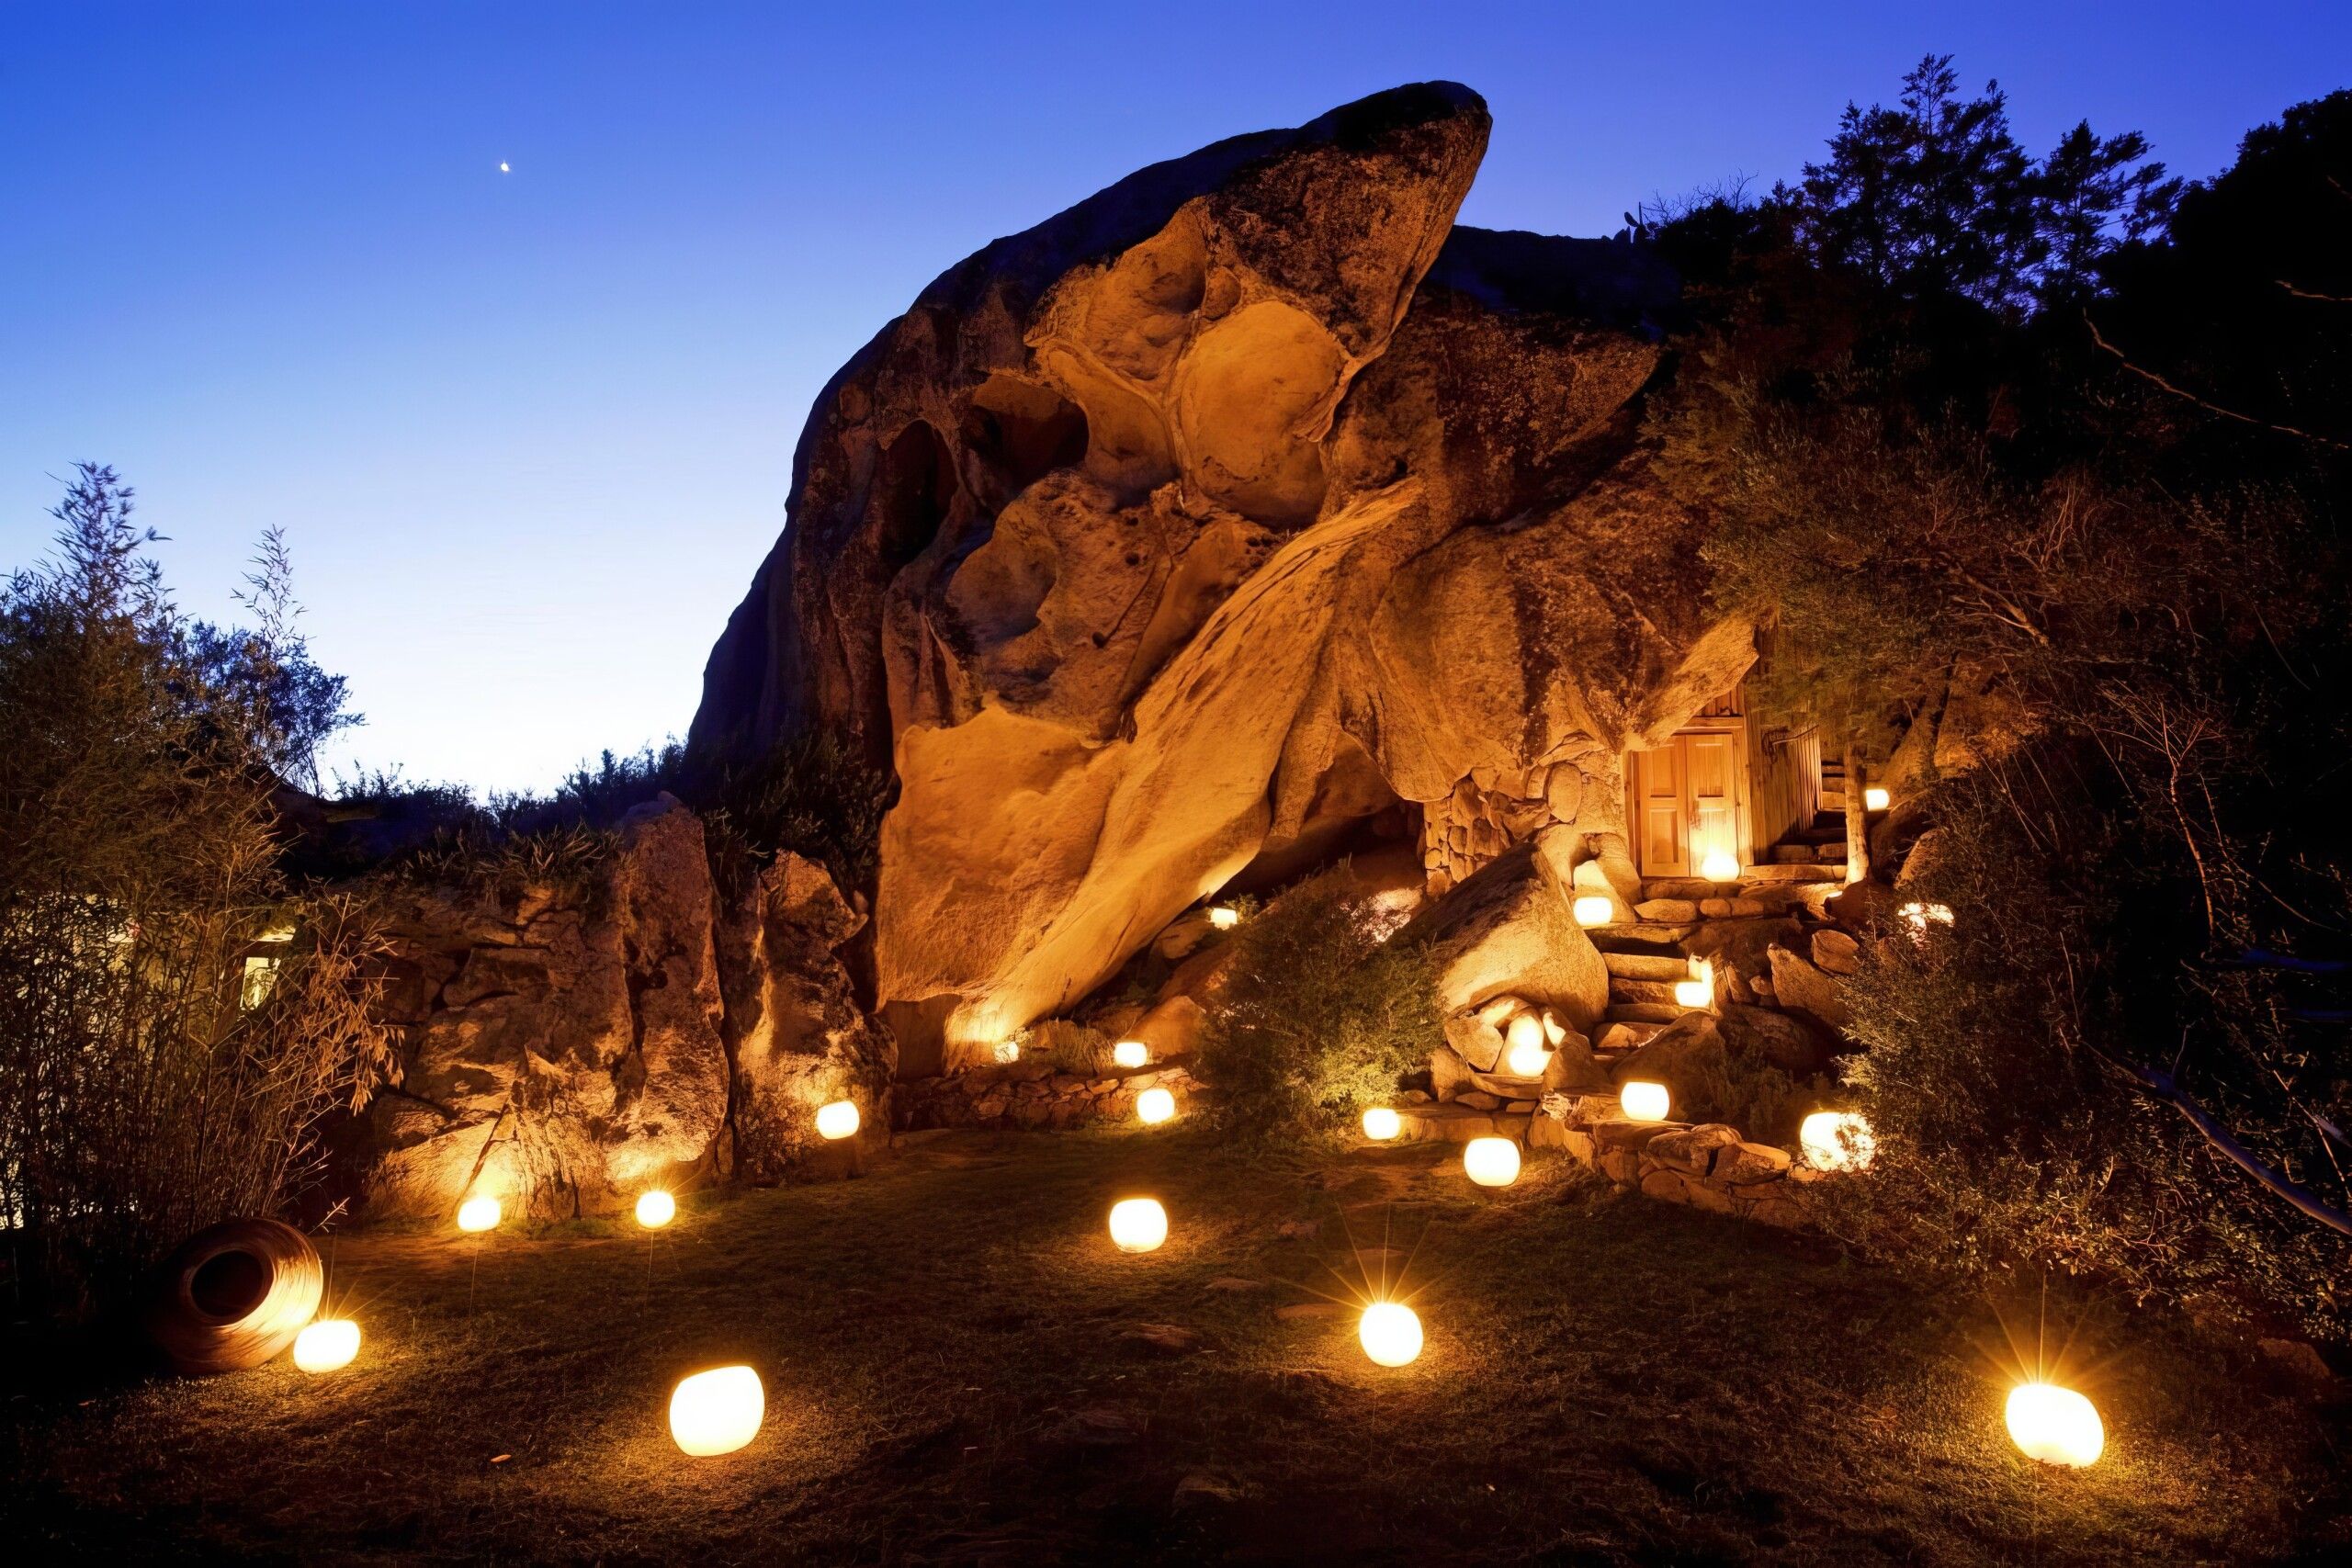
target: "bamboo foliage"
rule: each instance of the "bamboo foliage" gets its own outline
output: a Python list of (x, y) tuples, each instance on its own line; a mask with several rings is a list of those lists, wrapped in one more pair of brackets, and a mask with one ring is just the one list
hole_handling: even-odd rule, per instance
[[(86, 468), (62, 507), (58, 559), (9, 581), (0, 602), (0, 1210), (17, 1298), (37, 1311), (67, 1312), (107, 1304), (185, 1234), (226, 1216), (273, 1214), (317, 1167), (322, 1119), (360, 1107), (385, 1064), (386, 1034), (368, 1016), (383, 941), (370, 908), (352, 895), (305, 895), (284, 885), (269, 803), (286, 725), (202, 675), (186, 652), (185, 628), (142, 550), (152, 536), (129, 525), (129, 494), (107, 469)], [(268, 638), (246, 642), (254, 660), (275, 657)]]

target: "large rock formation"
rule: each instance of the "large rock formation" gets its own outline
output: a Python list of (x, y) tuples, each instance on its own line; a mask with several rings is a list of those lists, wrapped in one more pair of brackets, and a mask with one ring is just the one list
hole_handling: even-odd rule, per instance
[(396, 909), (383, 1009), (400, 1041), (392, 1076), (371, 1107), (370, 1202), (378, 1211), (448, 1216), (464, 1195), (497, 1195), (512, 1212), (557, 1218), (618, 1209), (648, 1186), (674, 1185), (707, 1165), (756, 1180), (779, 1177), (806, 1141), (816, 1104), (848, 1096), (873, 1109), (894, 1065), (889, 1039), (859, 1014), (831, 949), (854, 932), (858, 919), (820, 867), (785, 855), (728, 899), (714, 884), (702, 822), (666, 795), (628, 814), (609, 852), (505, 886), (413, 888)]
[[(1665, 736), (1748, 662), (1749, 632), (1706, 616), (1692, 522), (1658, 498), (1636, 430), (1673, 287), (1628, 245), (1453, 229), (1488, 132), (1484, 104), (1464, 87), (1433, 83), (1374, 96), (1297, 130), (1241, 137), (1149, 169), (949, 270), (837, 375), (820, 397), (798, 448), (788, 526), (712, 654), (689, 751), (706, 769), (753, 761), (777, 741), (821, 728), (891, 761), (900, 791), (883, 829), (874, 942), (877, 987), (916, 1070), (983, 1059), (993, 1042), (1087, 994), (1193, 902), (1261, 866), (1308, 863), (1374, 817), (1417, 818), (1430, 889), (1440, 893), (1518, 843), (1544, 857), (1513, 908), (1602, 879), (1629, 895), (1620, 758)], [(1576, 948), (1520, 989), (1586, 1019), (1604, 1005), (1605, 976), (1572, 922), (1543, 909), (1543, 939)]]

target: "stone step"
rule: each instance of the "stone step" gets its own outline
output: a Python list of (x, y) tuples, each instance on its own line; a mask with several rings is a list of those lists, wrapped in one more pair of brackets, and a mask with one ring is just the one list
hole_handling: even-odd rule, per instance
[(1611, 976), (1641, 980), (1677, 980), (1688, 976), (1688, 961), (1681, 953), (1657, 953), (1621, 951), (1603, 953), (1604, 964)]
[(1845, 869), (1842, 861), (1836, 864), (1769, 864), (1751, 868), (1747, 874), (1751, 879), (1761, 882), (1821, 882), (1844, 880)]
[(1686, 973), (1674, 980), (1630, 978), (1612, 976), (1609, 983), (1608, 995), (1611, 1004), (1657, 1004), (1671, 1005), (1675, 1004), (1674, 988), (1679, 980), (1690, 977)]
[(1817, 799), (1817, 809), (1824, 812), (1837, 812), (1842, 815), (1846, 808), (1847, 799), (1842, 788), (1833, 790), (1825, 788)]
[(1604, 1023), (1647, 1023), (1663, 1024), (1670, 1022), (1690, 1010), (1669, 1003), (1634, 1003), (1613, 1004), (1603, 1014)]
[(1599, 1026), (1594, 1038), (1594, 1049), (1606, 1065), (1645, 1042), (1665, 1027), (1664, 1023), (1653, 1021), (1606, 1021)]
[(1605, 954), (1611, 952), (1631, 953), (1672, 952), (1696, 930), (1695, 924), (1668, 925), (1645, 922), (1616, 926), (1589, 933), (1594, 946)]

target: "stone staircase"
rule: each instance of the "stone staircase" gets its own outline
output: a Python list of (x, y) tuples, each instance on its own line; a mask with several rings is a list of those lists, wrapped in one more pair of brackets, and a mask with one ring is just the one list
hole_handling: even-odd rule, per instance
[(1842, 879), (1848, 864), (1847, 780), (1842, 761), (1823, 761), (1821, 788), (1816, 813), (1809, 824), (1793, 828), (1766, 852), (1767, 862), (1775, 865), (1831, 867)]

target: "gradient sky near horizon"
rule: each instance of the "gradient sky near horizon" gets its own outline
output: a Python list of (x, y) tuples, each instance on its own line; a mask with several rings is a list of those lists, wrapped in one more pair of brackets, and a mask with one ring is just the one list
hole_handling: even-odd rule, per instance
[(1887, 100), (1923, 52), (1951, 52), (1971, 88), (1997, 76), (2027, 145), (2044, 150), (2074, 121), (2144, 131), (2175, 171), (2202, 176), (2226, 164), (2245, 129), (2352, 81), (2352, 6), (2337, 4), (1552, 4), (839, 5), (519, 3), (0, 2), (0, 570), (43, 556), (62, 478), (77, 458), (112, 462), (135, 487), (182, 604), (219, 618), (262, 528), (287, 528), (314, 650), (368, 717), (330, 761), (492, 788), (546, 787), (581, 758), (684, 733), (709, 646), (781, 527), (793, 447), (811, 398), (835, 367), (948, 265), (1145, 164), (1241, 131), (1297, 123), (1371, 90), (1435, 76), (1464, 81), (1487, 97), (1496, 130), (1463, 220), (1485, 226), (1602, 234), (1637, 200), (1745, 173), (1770, 183), (1815, 156), (1847, 100)]

